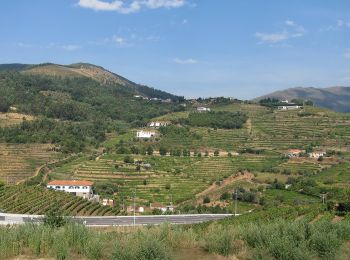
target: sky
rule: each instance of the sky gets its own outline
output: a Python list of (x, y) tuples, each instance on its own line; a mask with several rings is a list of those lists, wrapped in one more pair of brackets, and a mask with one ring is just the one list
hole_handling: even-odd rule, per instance
[(146, 85), (190, 98), (196, 97), (227, 96), (243, 99), (250, 99), (277, 90), (299, 86), (309, 87), (350, 86), (350, 0), (344, 0), (193, 0), (49, 0), (0, 0), (0, 63), (25, 63), (34, 64), (48, 62), (63, 64), (86, 62), (102, 66), (137, 83)]

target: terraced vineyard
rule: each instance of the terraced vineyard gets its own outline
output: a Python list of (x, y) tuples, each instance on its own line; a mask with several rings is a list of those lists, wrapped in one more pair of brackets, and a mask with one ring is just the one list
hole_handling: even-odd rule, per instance
[(82, 158), (70, 164), (56, 170), (51, 174), (51, 178), (71, 178), (89, 180), (96, 182), (107, 182), (116, 184), (119, 188), (118, 198), (123, 198), (130, 202), (135, 188), (138, 200), (143, 203), (154, 202), (162, 202), (164, 203), (172, 201), (177, 203), (186, 200), (194, 198), (195, 194), (201, 192), (214, 182), (222, 180), (243, 170), (258, 171), (276, 166), (282, 161), (278, 155), (270, 156), (245, 155), (237, 157), (185, 157), (135, 156), (134, 160), (140, 160), (151, 165), (151, 169), (141, 168), (139, 172), (134, 164), (127, 164), (123, 162), (124, 155), (107, 155), (97, 160), (89, 160)]
[(71, 195), (71, 194), (49, 190), (41, 187), (26, 187), (22, 185), (18, 185), (16, 186), (7, 186), (0, 187), (0, 208), (4, 211), (8, 213), (31, 214), (45, 214), (54, 209), (59, 209), (63, 214), (68, 215), (86, 216), (105, 215), (115, 215), (119, 211), (108, 206), (103, 206), (98, 203), (90, 202), (82, 198)]
[(0, 144), (0, 179), (7, 183), (16, 183), (34, 175), (37, 168), (41, 165), (59, 158), (62, 156), (60, 153), (52, 151), (53, 146), (48, 144)]

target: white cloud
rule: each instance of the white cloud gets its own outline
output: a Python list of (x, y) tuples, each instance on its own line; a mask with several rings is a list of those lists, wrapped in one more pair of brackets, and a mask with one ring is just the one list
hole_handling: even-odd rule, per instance
[(77, 5), (84, 8), (92, 9), (96, 11), (115, 11), (123, 14), (127, 14), (134, 13), (140, 11), (143, 7), (151, 9), (164, 8), (177, 8), (181, 7), (185, 5), (187, 0), (133, 0), (128, 4), (121, 0), (108, 1), (106, 0), (79, 0)]
[(257, 38), (262, 42), (274, 43), (283, 41), (288, 39), (289, 38), (287, 33), (286, 32), (282, 33), (262, 33), (258, 32), (255, 34), (256, 38)]
[(126, 39), (122, 37), (116, 36), (114, 35), (112, 39), (113, 42), (121, 46), (124, 46), (126, 43)]
[(288, 20), (286, 20), (285, 23), (286, 25), (291, 26), (295, 26), (295, 25), (294, 21)]
[(69, 51), (73, 51), (77, 50), (81, 48), (79, 45), (61, 45), (63, 46), (59, 46), (63, 49)]
[(350, 50), (344, 53), (344, 58), (349, 59), (350, 59)]
[(198, 63), (198, 61), (194, 59), (190, 58), (189, 59), (185, 59), (175, 58), (173, 61), (178, 64), (194, 64)]
[(289, 20), (287, 20), (283, 23), (288, 27), (288, 29), (284, 29), (283, 31), (275, 33), (256, 32), (255, 35), (256, 38), (259, 39), (260, 43), (276, 43), (288, 40), (288, 39), (301, 37), (305, 35), (306, 31), (303, 26), (298, 25), (298, 24), (293, 21)]

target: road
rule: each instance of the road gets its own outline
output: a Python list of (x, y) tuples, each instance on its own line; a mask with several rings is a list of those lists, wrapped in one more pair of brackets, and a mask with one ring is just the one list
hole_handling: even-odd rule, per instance
[[(233, 216), (233, 214), (189, 214), (185, 215), (154, 215), (136, 216), (135, 218), (132, 216), (126, 216), (90, 217), (73, 217), (72, 220), (83, 223), (87, 226), (124, 226), (143, 225), (158, 225), (165, 222), (172, 224), (192, 224), (205, 222), (213, 220), (218, 220), (223, 219), (227, 217)], [(37, 223), (42, 221), (43, 216), (37, 215), (28, 215), (10, 214), (0, 213), (0, 224), (6, 225), (7, 224), (21, 224), (30, 222)]]

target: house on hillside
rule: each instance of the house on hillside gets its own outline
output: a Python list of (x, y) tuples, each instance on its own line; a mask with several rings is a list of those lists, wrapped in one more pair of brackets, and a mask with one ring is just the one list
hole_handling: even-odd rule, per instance
[(284, 102), (287, 102), (286, 101), (282, 102), (283, 103), (285, 104), (281, 105), (280, 105), (277, 107), (279, 111), (280, 110), (286, 111), (289, 110), (294, 110), (303, 108), (302, 106), (292, 103), (284, 103)]
[(326, 152), (322, 151), (317, 151), (319, 152), (313, 152), (309, 153), (309, 157), (312, 158), (318, 159), (318, 158), (326, 156)]
[(112, 199), (103, 199), (102, 201), (102, 205), (106, 206), (110, 206), (113, 207), (114, 205), (114, 200)]
[(153, 121), (149, 123), (149, 127), (153, 127), (155, 128), (167, 126), (171, 124), (171, 122), (169, 121)]
[(209, 112), (212, 110), (210, 108), (204, 107), (197, 107), (197, 112), (201, 112), (199, 113), (204, 112)]
[(62, 191), (73, 194), (73, 195), (85, 198), (86, 199), (91, 199), (93, 196), (93, 182), (89, 181), (79, 180), (56, 180), (52, 181), (47, 184), (47, 188), (52, 189), (58, 191)]
[(155, 131), (148, 131), (140, 130), (142, 131), (137, 131), (136, 136), (137, 138), (146, 139), (152, 138), (158, 135), (157, 134)]
[(295, 158), (300, 157), (300, 154), (305, 153), (305, 150), (294, 149), (290, 149), (289, 151), (288, 149), (287, 157), (291, 158)]
[(153, 210), (158, 209), (156, 210), (160, 210), (162, 213), (169, 212), (173, 212), (174, 210), (174, 206), (172, 205), (164, 205), (160, 203), (151, 203), (150, 205), (150, 209)]

